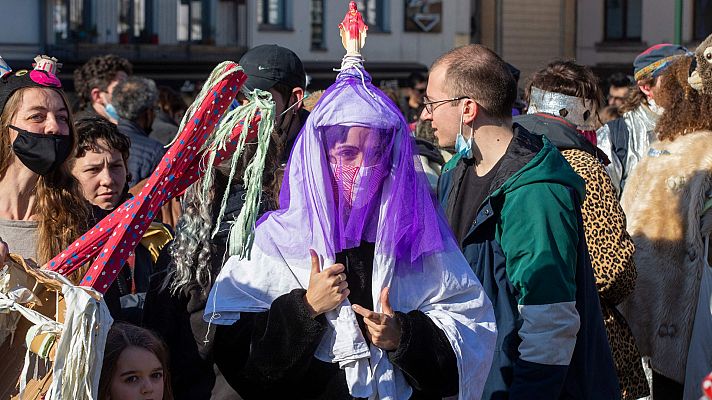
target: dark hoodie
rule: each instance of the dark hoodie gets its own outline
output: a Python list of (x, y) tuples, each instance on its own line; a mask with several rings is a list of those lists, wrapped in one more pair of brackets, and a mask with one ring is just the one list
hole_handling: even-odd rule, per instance
[(540, 113), (534, 114), (526, 114), (513, 117), (513, 122), (520, 125), (529, 131), (545, 135), (559, 151), (570, 150), (581, 150), (594, 156), (605, 165), (611, 164), (609, 160), (604, 152), (595, 146), (582, 135), (576, 131), (576, 126), (570, 123), (564, 119), (550, 114)]

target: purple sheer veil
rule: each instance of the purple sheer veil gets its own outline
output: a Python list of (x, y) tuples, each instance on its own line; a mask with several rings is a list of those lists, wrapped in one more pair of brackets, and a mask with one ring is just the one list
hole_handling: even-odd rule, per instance
[(266, 214), (257, 224), (255, 247), (286, 260), (307, 260), (310, 247), (331, 261), (336, 253), (344, 249), (356, 247), (363, 241), (376, 243), (376, 254), (410, 264), (419, 264), (423, 256), (452, 248), (454, 241), (438, 204), (431, 194), (404, 117), (394, 103), (370, 82), (370, 75), (353, 67), (341, 72), (316, 105), (299, 135), (291, 154), (280, 194), (280, 209)]
[[(380, 297), (382, 288), (389, 287), (389, 301), (395, 311), (421, 310), (446, 334), (458, 359), (459, 395), (461, 399), (479, 398), (490, 367), (496, 339), (496, 326), (491, 304), (457, 245), (438, 204), (432, 195), (405, 120), (393, 102), (370, 83), (370, 77), (356, 66), (343, 70), (317, 103), (296, 141), (289, 160), (280, 196), (281, 209), (265, 214), (257, 224), (250, 261), (231, 256), (220, 272), (206, 304), (204, 320), (224, 325), (233, 324), (242, 313), (268, 311), (275, 299), (295, 289), (308, 287), (310, 276), (310, 249), (314, 249), (323, 259), (323, 267), (332, 265), (338, 251), (358, 246), (364, 241), (375, 243), (371, 295), (374, 312), (384, 312)], [(324, 314), (328, 327), (314, 354), (317, 359), (338, 364), (344, 371), (349, 392), (353, 397), (409, 398), (413, 392), (403, 373), (392, 365), (386, 352), (366, 341), (347, 298), (339, 307)]]

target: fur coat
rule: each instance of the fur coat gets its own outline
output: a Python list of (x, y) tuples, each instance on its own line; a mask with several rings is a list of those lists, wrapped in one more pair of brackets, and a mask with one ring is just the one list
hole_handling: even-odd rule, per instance
[(654, 143), (631, 176), (624, 190), (621, 203), (628, 219), (628, 230), (636, 245), (635, 261), (638, 269), (638, 275), (634, 292), (620, 307), (630, 326), (642, 355), (650, 356), (653, 369), (665, 376), (681, 383), (685, 380), (685, 368), (698, 297), (701, 276), (704, 265), (704, 235), (709, 234), (709, 224), (705, 224), (706, 233), (702, 231), (702, 211), (712, 183), (712, 131), (697, 131), (672, 140)]

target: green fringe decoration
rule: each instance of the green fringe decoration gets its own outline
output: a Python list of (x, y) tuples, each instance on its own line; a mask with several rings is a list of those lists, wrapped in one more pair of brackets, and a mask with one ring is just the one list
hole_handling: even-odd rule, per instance
[(245, 201), (238, 217), (232, 224), (229, 240), (229, 254), (244, 258), (249, 258), (254, 238), (255, 225), (261, 202), (263, 174), (271, 135), (273, 131), (275, 122), (275, 104), (272, 100), (271, 93), (261, 92), (255, 93), (248, 97), (262, 112), (257, 134), (257, 151), (245, 171), (243, 178), (244, 185), (247, 189)]
[[(218, 151), (224, 151), (235, 126), (244, 121), (244, 129), (249, 129), (249, 124), (259, 110), (261, 113), (261, 119), (257, 127), (257, 152), (247, 167), (243, 177), (244, 186), (247, 190), (246, 198), (240, 214), (232, 224), (228, 240), (228, 250), (230, 255), (236, 255), (242, 258), (248, 257), (254, 240), (254, 229), (261, 199), (262, 189), (262, 178), (269, 141), (275, 122), (275, 105), (269, 92), (257, 90), (245, 94), (250, 103), (225, 113), (218, 127), (206, 141), (202, 149), (207, 152), (206, 164), (201, 188), (198, 192), (198, 197), (201, 202), (207, 202), (209, 193), (214, 184), (214, 165)], [(215, 67), (196, 98), (184, 115), (179, 128), (180, 133), (187, 122), (192, 120), (197, 108), (210, 93), (212, 87), (231, 73), (243, 70), (237, 63), (231, 68), (226, 70), (226, 66), (233, 62), (225, 61)], [(244, 149), (247, 133), (239, 136), (237, 147), (231, 157), (231, 167), (228, 183), (233, 180), (237, 163)], [(217, 233), (222, 221), (230, 192), (229, 184), (222, 199), (220, 209), (212, 236)], [(165, 147), (170, 147), (177, 140), (177, 137)]]
[[(249, 122), (252, 121), (258, 111), (262, 114), (257, 127), (257, 151), (245, 170), (243, 182), (247, 192), (243, 206), (236, 220), (232, 224), (228, 240), (228, 247), (229, 255), (235, 255), (241, 258), (249, 257), (250, 252), (254, 238), (254, 229), (261, 199), (262, 191), (262, 177), (270, 136), (274, 128), (274, 115), (275, 105), (269, 92), (256, 89), (250, 93), (246, 93), (249, 103), (225, 114), (218, 128), (205, 144), (204, 148), (208, 151), (209, 155), (202, 186), (199, 196), (200, 201), (207, 201), (208, 194), (213, 186), (214, 174), (214, 162), (218, 152), (224, 150), (234, 128), (240, 121), (245, 121), (243, 129), (249, 129)], [(247, 136), (246, 130), (239, 137), (237, 146), (231, 157), (231, 167), (227, 182), (233, 182), (237, 163), (243, 152)], [(220, 209), (212, 236), (216, 235), (224, 216), (227, 203), (232, 185), (228, 186), (222, 199)]]

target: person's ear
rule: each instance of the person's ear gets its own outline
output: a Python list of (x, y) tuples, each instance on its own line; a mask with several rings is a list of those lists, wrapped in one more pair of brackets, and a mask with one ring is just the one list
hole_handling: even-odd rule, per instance
[(305, 93), (304, 89), (299, 87), (296, 87), (292, 89), (292, 96), (296, 97), (295, 101), (301, 103), (294, 107), (294, 108), (295, 113), (298, 109), (302, 108), (303, 104), (302, 102), (304, 98)]
[(476, 119), (479, 114), (480, 108), (478, 103), (471, 99), (467, 98), (462, 100), (463, 123), (467, 125), (471, 125), (474, 120)]
[(101, 95), (102, 91), (98, 88), (93, 88), (90, 93), (90, 95), (92, 103), (99, 103), (103, 105), (104, 101), (101, 97)]
[(640, 83), (639, 82), (638, 87), (650, 100), (654, 97), (653, 86), (654, 88), (654, 82), (653, 85), (652, 85), (648, 83)]

